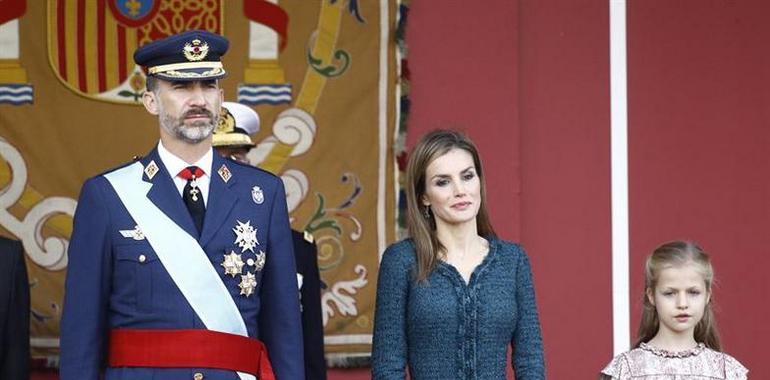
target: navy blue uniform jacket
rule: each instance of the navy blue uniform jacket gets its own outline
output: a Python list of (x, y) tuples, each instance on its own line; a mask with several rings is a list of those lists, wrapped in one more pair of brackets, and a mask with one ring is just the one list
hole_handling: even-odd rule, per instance
[[(61, 333), (61, 380), (97, 380), (102, 370), (106, 379), (192, 379), (195, 373), (202, 373), (205, 380), (238, 379), (236, 372), (209, 368), (106, 368), (109, 331), (116, 328), (137, 329), (205, 329), (204, 325), (181, 293), (146, 239), (138, 240), (123, 236), (120, 231), (133, 230), (136, 225), (106, 178), (100, 175), (86, 181), (82, 189), (74, 220), (74, 228), (68, 251), (69, 259)], [(232, 297), (244, 321), (249, 336), (265, 342), (277, 380), (304, 380), (303, 347), (295, 263), (283, 184), (279, 178), (262, 170), (227, 160), (215, 153), (203, 228), (198, 241)], [(256, 230), (257, 250), (266, 251), (266, 262), (262, 270), (257, 272), (257, 288), (249, 298), (240, 294), (240, 276), (225, 275), (222, 263), (226, 252), (240, 253), (233, 228), (239, 223), (249, 222)], [(153, 160), (160, 169), (151, 179), (144, 173), (142, 179), (153, 184), (146, 197), (193, 237), (199, 236), (192, 219), (171, 177), (154, 149), (141, 161), (145, 168)], [(218, 172), (224, 165), (232, 177), (227, 182)], [(243, 261), (254, 257), (253, 253), (245, 251)]]
[(318, 262), (317, 245), (306, 240), (302, 232), (292, 230), (297, 271), (303, 278), (302, 285), (300, 289), (302, 316), (302, 324), (304, 335), (305, 375), (307, 380), (326, 380), (326, 364), (324, 356), (324, 348), (322, 314), (321, 297), (321, 283)]
[(0, 237), (0, 379), (29, 379), (30, 333), (30, 304), (29, 285), (25, 262), (25, 257), (21, 242)]

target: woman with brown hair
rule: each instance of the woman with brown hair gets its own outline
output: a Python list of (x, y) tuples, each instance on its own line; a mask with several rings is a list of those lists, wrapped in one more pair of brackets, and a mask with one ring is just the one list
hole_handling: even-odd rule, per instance
[(407, 367), (413, 380), (434, 379), (504, 379), (506, 375), (506, 358), (509, 346), (513, 347), (513, 366), (518, 380), (545, 379), (542, 341), (529, 260), (521, 246), (497, 238), (490, 222), (486, 208), (484, 174), (477, 149), (469, 139), (458, 132), (440, 130), (426, 134), (415, 147), (409, 159), (406, 178), (408, 239), (392, 244), (383, 254), (379, 274), (376, 304), (372, 362), (373, 379), (405, 379)]

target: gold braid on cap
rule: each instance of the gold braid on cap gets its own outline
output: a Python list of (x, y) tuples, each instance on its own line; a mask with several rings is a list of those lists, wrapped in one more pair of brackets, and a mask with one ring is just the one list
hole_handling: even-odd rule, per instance
[[(209, 61), (203, 62), (185, 62), (154, 66), (148, 68), (148, 73), (151, 74), (163, 73), (171, 71), (181, 70), (186, 69), (195, 69), (208, 68), (213, 69), (208, 72), (219, 70), (224, 71), (223, 66), (221, 62)], [(201, 75), (200, 73), (195, 75)]]

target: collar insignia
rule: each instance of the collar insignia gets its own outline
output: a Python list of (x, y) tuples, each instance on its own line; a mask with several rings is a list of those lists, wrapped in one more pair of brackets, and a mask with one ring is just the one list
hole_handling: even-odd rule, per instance
[(154, 160), (153, 160), (145, 167), (144, 172), (147, 176), (149, 180), (152, 180), (159, 170), (159, 168), (157, 164), (156, 164)]
[(224, 182), (227, 183), (232, 176), (232, 174), (225, 164), (223, 164), (218, 170), (217, 172)]

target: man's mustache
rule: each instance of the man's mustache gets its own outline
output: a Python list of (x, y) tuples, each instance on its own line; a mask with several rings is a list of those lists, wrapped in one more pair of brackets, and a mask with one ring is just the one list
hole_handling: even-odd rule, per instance
[(202, 108), (198, 109), (191, 109), (184, 113), (183, 117), (188, 118), (186, 117), (206, 116), (210, 118), (211, 119), (215, 118), (213, 117), (213, 113), (206, 109)]

